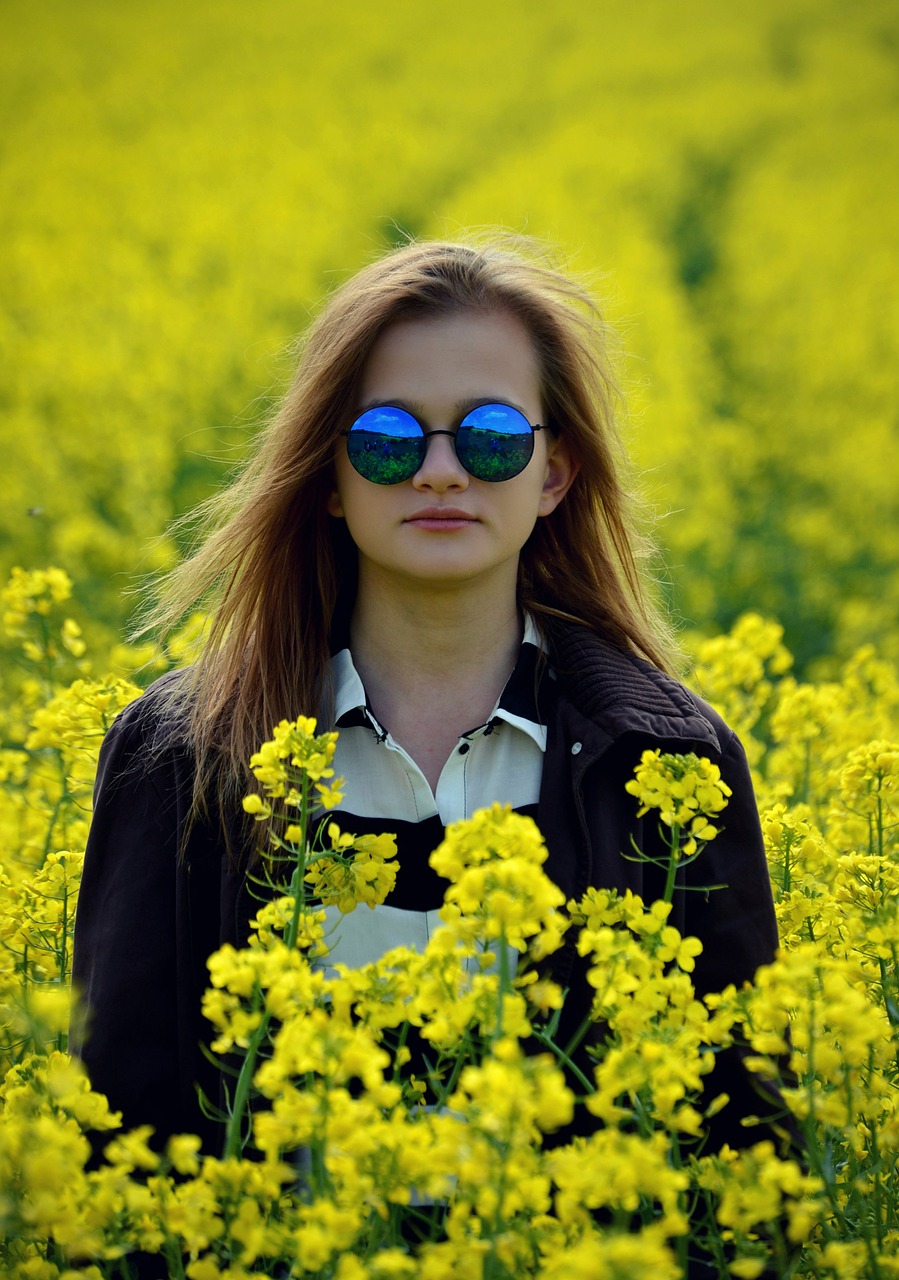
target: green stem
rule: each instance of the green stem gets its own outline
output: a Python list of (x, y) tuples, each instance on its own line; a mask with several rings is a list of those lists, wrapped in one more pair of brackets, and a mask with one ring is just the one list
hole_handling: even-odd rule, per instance
[(782, 894), (785, 895), (790, 892), (792, 876), (791, 859), (792, 844), (793, 840), (792, 833), (788, 831), (785, 833), (784, 854), (784, 865), (782, 889)]
[(876, 832), (876, 838), (877, 846), (874, 851), (879, 857), (883, 858), (884, 854), (884, 832), (885, 828), (884, 823), (882, 785), (882, 776), (879, 775), (877, 789)]
[(304, 772), (301, 784), (300, 825), (300, 838), (298, 845), (296, 866), (293, 873), (291, 888), (294, 899), (293, 913), (285, 935), (285, 943), (291, 949), (296, 948), (300, 922), (306, 905), (305, 882), (309, 809), (309, 795), (310, 785), (308, 777)]
[[(68, 896), (68, 869), (66, 866), (64, 876), (61, 914), (60, 947), (57, 957), (61, 985), (66, 985), (67, 981), (68, 955), (68, 929), (69, 925)], [(61, 1052), (65, 1052), (68, 1044), (68, 1035), (67, 1030), (61, 1028), (57, 1035), (57, 1049)]]
[(582, 1042), (593, 1023), (593, 1018), (589, 1014), (582, 1019), (580, 1024), (563, 1049), (557, 1051), (564, 1057), (570, 1057)]
[(595, 1086), (564, 1050), (557, 1046), (549, 1035), (539, 1030), (534, 1029), (532, 1033), (535, 1039), (552, 1053), (562, 1065), (569, 1069), (578, 1081), (590, 1095), (596, 1091)]
[[(251, 1087), (260, 1048), (267, 1034), (271, 1021), (271, 1016), (267, 1011), (249, 1041), (235, 1089), (233, 1105), (228, 1120), (223, 1157), (228, 1159), (237, 1157), (242, 1151), (247, 1139), (242, 1133), (244, 1114), (248, 1106)], [(262, 995), (257, 985), (254, 994), (257, 998)]]
[(436, 1101), (435, 1106), (437, 1110), (445, 1106), (457, 1084), (464, 1066), (471, 1058), (473, 1046), (470, 1035), (466, 1031), (464, 1041), (453, 1061), (453, 1067), (448, 1080), (438, 1088), (436, 1082), (431, 1081)]
[(499, 970), (500, 980), (498, 994), (498, 1003), (496, 1029), (492, 1039), (496, 1040), (502, 1037), (503, 1029), (504, 1004), (506, 995), (511, 991), (511, 975), (509, 963), (509, 950), (506, 939), (505, 931), (503, 928), (498, 942), (499, 956)]
[[(248, 1105), (259, 1052), (268, 1034), (272, 1019), (271, 1013), (265, 1011), (247, 1046), (235, 1089), (233, 1105), (228, 1119), (224, 1149), (224, 1159), (237, 1157), (243, 1149), (249, 1135), (249, 1123), (246, 1136), (242, 1133), (244, 1118)], [(305, 772), (301, 781), (300, 825), (300, 839), (297, 844), (297, 862), (293, 873), (291, 886), (294, 902), (292, 915), (285, 934), (285, 944), (292, 949), (296, 946), (300, 923), (305, 907), (305, 878), (310, 782)], [(258, 986), (254, 991), (254, 997), (257, 1001), (263, 997)]]
[(60, 771), (63, 776), (63, 789), (62, 794), (56, 802), (50, 814), (39, 866), (43, 867), (52, 849), (57, 821), (65, 803), (70, 799), (65, 783), (65, 772), (62, 766), (60, 753)]
[(672, 903), (676, 876), (679, 864), (678, 853), (680, 842), (680, 833), (681, 829), (679, 824), (674, 824), (671, 829), (671, 834), (669, 838), (669, 848), (670, 854), (668, 862), (665, 887), (662, 901)]

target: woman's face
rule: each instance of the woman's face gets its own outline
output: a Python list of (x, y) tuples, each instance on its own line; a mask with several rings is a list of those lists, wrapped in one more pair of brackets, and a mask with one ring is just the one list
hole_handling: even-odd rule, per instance
[[(533, 456), (522, 473), (497, 484), (472, 478), (459, 462), (449, 435), (431, 437), (422, 466), (410, 479), (393, 485), (376, 485), (354, 471), (342, 437), (335, 460), (336, 484), (327, 508), (332, 515), (344, 518), (359, 553), (360, 581), (406, 583), (419, 589), (479, 581), (515, 593), (519, 554), (537, 519), (553, 512), (567, 490), (575, 473), (564, 442), (547, 431), (535, 432)], [(363, 372), (353, 417), (374, 405), (398, 405), (413, 414), (427, 431), (452, 431), (475, 402), (498, 401), (517, 406), (533, 425), (545, 421), (540, 394), (540, 370), (527, 329), (509, 313), (464, 312), (448, 316), (402, 320), (387, 328), (374, 345)]]

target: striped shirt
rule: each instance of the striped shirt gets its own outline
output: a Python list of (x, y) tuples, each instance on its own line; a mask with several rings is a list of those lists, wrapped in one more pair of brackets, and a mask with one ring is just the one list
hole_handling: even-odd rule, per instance
[(354, 967), (374, 961), (392, 947), (406, 945), (422, 951), (436, 925), (447, 884), (429, 865), (428, 858), (443, 838), (446, 825), (471, 816), (478, 809), (500, 802), (531, 816), (536, 815), (546, 742), (546, 727), (538, 711), (538, 681), (543, 692), (549, 682), (541, 680), (541, 640), (532, 619), (526, 615), (524, 637), (515, 668), (487, 721), (462, 734), (442, 769), (435, 793), (416, 762), (374, 717), (348, 647), (331, 658), (335, 695), (335, 723), (339, 736), (334, 760), (335, 776), (345, 779), (343, 803), (335, 817), (341, 830), (358, 835), (391, 832), (397, 836), (398, 881), (384, 904), (373, 909), (361, 906), (341, 923), (337, 908), (329, 908), (329, 922), (339, 926), (330, 939), (330, 960)]

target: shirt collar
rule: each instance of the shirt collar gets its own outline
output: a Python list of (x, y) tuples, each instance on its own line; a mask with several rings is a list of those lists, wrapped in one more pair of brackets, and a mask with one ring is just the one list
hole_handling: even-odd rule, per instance
[[(537, 702), (538, 686), (542, 695), (546, 692), (548, 681), (541, 680), (540, 655), (545, 653), (545, 646), (531, 614), (525, 613), (523, 640), (516, 665), (485, 725), (473, 727), (465, 736), (474, 735), (499, 722), (505, 722), (524, 732), (544, 751), (546, 746), (546, 726), (541, 717)], [(357, 725), (378, 726), (368, 706), (363, 683), (354, 665), (350, 649), (346, 646), (332, 656), (331, 665), (334, 693), (335, 727), (339, 729)]]
[[(541, 750), (545, 752), (547, 731), (538, 708), (538, 690), (541, 684), (542, 665), (545, 669), (544, 646), (532, 616), (526, 612), (522, 644), (515, 667), (501, 694), (489, 723), (503, 720), (530, 736)], [(545, 691), (548, 682), (544, 681), (542, 685)], [(541, 653), (544, 659), (541, 664)]]

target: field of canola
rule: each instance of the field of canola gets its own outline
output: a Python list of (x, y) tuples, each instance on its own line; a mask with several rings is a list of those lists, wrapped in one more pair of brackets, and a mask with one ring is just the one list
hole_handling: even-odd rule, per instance
[[(248, 948), (215, 952), (204, 1006), (212, 1049), (240, 1068), (222, 1124), (222, 1158), (199, 1157), (199, 1138), (176, 1135), (160, 1156), (145, 1129), (126, 1133), (65, 1050), (70, 1014), (71, 940), (97, 749), (114, 715), (140, 691), (122, 678), (77, 676), (88, 655), (68, 615), (70, 582), (56, 571), (15, 576), (2, 593), (5, 635), (32, 673), (5, 714), (0, 825), (7, 857), (0, 878), (0, 1266), (14, 1280), (126, 1277), (133, 1250), (154, 1255), (163, 1274), (190, 1280), (285, 1276), (322, 1280), (525, 1280), (681, 1280), (699, 1250), (720, 1275), (878, 1280), (899, 1275), (899, 673), (867, 645), (828, 682), (797, 681), (778, 625), (746, 613), (730, 633), (699, 645), (695, 677), (740, 731), (753, 761), (782, 942), (781, 956), (748, 987), (698, 997), (690, 980), (699, 943), (667, 923), (671, 893), (652, 903), (595, 889), (568, 905), (541, 869), (546, 853), (534, 824), (497, 809), (450, 828), (433, 864), (452, 882), (440, 928), (422, 955), (400, 948), (382, 962), (329, 975), (313, 961), (328, 947), (316, 904), (382, 901), (395, 875), (389, 842), (328, 833), (334, 847), (307, 854), (302, 815), (309, 794), (338, 804), (339, 783), (326, 773), (332, 743), (307, 723), (283, 724), (253, 766), (271, 796), (295, 794), (298, 804), (252, 796), (246, 807), (274, 830), (300, 870), (289, 895), (279, 888), (258, 915)], [(673, 859), (699, 856), (727, 817), (726, 799), (707, 760), (646, 755), (627, 790), (666, 830)], [(569, 929), (592, 962), (593, 1017), (607, 1028), (591, 1071), (566, 1084), (553, 1040), (554, 1013), (565, 996), (534, 967), (560, 946)], [(763, 1131), (747, 1130), (745, 1150), (703, 1151), (702, 1128), (729, 1100), (701, 1092), (717, 1053), (744, 1045), (754, 1074), (779, 1088), (781, 1102), (759, 1094)], [(426, 1040), (434, 1059), (438, 1107), (422, 1107), (402, 1049), (411, 1025)], [(543, 1139), (585, 1111), (601, 1125), (590, 1137), (547, 1147)], [(516, 968), (492, 965), (472, 978), (465, 961), (507, 945), (522, 953)], [(776, 1148), (771, 1139), (786, 1130), (800, 1137), (806, 1155)], [(295, 1150), (311, 1152), (299, 1182)], [(105, 1152), (101, 1166), (90, 1166), (91, 1143)]]
[(0, 568), (62, 564), (78, 583), (84, 616), (101, 648), (120, 633), (124, 590), (176, 554), (164, 535), (168, 520), (208, 494), (236, 461), (290, 370), (285, 350), (329, 288), (403, 233), (441, 235), (463, 227), (500, 225), (553, 241), (580, 271), (595, 274), (624, 348), (621, 370), (635, 454), (646, 469), (678, 615), (705, 635), (726, 629), (746, 607), (780, 619), (799, 665), (873, 641), (895, 657), (899, 578), (895, 477), (899, 472), (899, 270), (897, 78), (899, 16), (885, 0), (763, 0), (752, 6), (681, 0), (484, 4), (343, 3), (320, 7), (284, 0), (122, 6), (113, 1), (13, 0), (5, 6), (0, 78), (3, 273), (0, 277), (0, 375), (4, 464), (0, 478)]
[[(3, 269), (0, 278), (0, 578), (3, 588), (0, 915), (0, 1270), (23, 1280), (126, 1275), (123, 1250), (159, 1252), (170, 1274), (200, 1280), (249, 1276), (637, 1278), (682, 1276), (690, 1250), (704, 1242), (723, 1274), (869, 1278), (899, 1276), (899, 637), (897, 224), (899, 17), (889, 3), (798, 0), (736, 7), (704, 0), (498, 5), (365, 5), (112, 3), (10, 2), (0, 60)], [(603, 1128), (586, 1147), (544, 1151), (540, 1135), (565, 1122), (566, 1094), (551, 1069), (520, 1058), (517, 1040), (550, 1014), (555, 993), (487, 986), (458, 1013), (482, 1030), (490, 1050), (462, 1071), (443, 1127), (398, 1105), (378, 1055), (385, 1036), (384, 976), (312, 999), (292, 1029), (321, 1051), (256, 1085), (281, 1096), (280, 1131), (253, 1135), (262, 1159), (199, 1163), (187, 1137), (160, 1164), (139, 1133), (114, 1142), (103, 1168), (86, 1172), (87, 1132), (113, 1123), (65, 1054), (71, 931), (97, 751), (104, 729), (146, 678), (190, 656), (190, 627), (157, 651), (121, 643), (136, 591), (179, 553), (168, 522), (208, 494), (237, 462), (289, 372), (288, 345), (333, 285), (392, 241), (496, 224), (551, 240), (598, 283), (619, 334), (629, 436), (658, 519), (667, 588), (695, 659), (694, 681), (742, 734), (754, 766), (785, 952), (754, 989), (702, 1004), (692, 999), (690, 947), (649, 903), (581, 902), (574, 916), (607, 981), (596, 1008), (613, 1032), (589, 1089)], [(805, 1169), (761, 1146), (741, 1156), (704, 1157), (695, 1148), (697, 1086), (713, 1051), (733, 1037), (750, 1044), (760, 1077), (776, 1075), (790, 1025), (788, 1105), (810, 1148)], [(247, 958), (219, 957), (211, 1014), (221, 1046), (249, 1044), (261, 1013), (286, 999), (262, 965), (247, 991)], [(402, 1206), (429, 1176), (433, 1198), (454, 1193), (452, 1227), (415, 1261), (403, 1250)], [(513, 880), (533, 894), (516, 905), (522, 945), (549, 947), (557, 927), (539, 881), (539, 842), (524, 840)], [(321, 1153), (315, 1195), (298, 1199), (279, 1152), (297, 1144)], [(407, 968), (391, 1000), (405, 1012), (430, 984)], [(267, 920), (256, 957), (283, 968), (279, 927)], [(312, 1070), (317, 1088), (301, 1095), (289, 1082)], [(448, 1052), (461, 1026), (433, 1030)], [(511, 1098), (520, 1110), (496, 1112), (487, 1101)], [(489, 826), (460, 841), (491, 843)], [(489, 1033), (499, 1008), (506, 1035)]]

